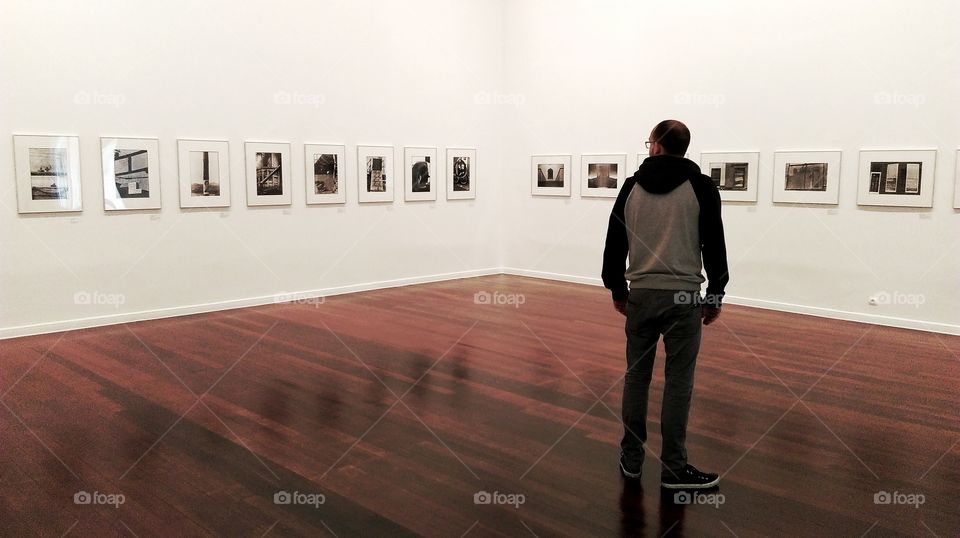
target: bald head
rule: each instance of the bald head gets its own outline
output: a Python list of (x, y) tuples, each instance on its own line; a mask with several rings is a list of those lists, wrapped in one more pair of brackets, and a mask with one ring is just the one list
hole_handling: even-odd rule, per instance
[(681, 122), (677, 120), (664, 120), (658, 124), (653, 130), (650, 137), (651, 142), (659, 145), (662, 149), (662, 153), (675, 156), (684, 156), (689, 146), (691, 137), (689, 129)]

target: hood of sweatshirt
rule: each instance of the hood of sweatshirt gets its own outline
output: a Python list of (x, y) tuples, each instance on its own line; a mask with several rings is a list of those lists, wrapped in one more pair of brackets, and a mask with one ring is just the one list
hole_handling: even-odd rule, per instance
[(697, 178), (702, 175), (700, 168), (697, 164), (687, 158), (668, 155), (658, 155), (645, 158), (633, 178), (643, 189), (652, 194), (664, 194), (670, 192), (687, 180)]

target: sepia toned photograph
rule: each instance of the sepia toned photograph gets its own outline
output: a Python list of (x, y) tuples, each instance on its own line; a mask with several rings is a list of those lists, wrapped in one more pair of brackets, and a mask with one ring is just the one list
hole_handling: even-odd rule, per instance
[(470, 157), (466, 156), (458, 156), (453, 158), (453, 164), (451, 181), (453, 190), (457, 192), (463, 192), (470, 191), (471, 178), (470, 167)]
[(922, 162), (870, 162), (870, 185), (869, 192), (882, 195), (898, 194), (903, 195), (919, 195), (922, 170)]
[(553, 154), (549, 155), (533, 155), (531, 162), (531, 194), (535, 196), (568, 197), (572, 192), (572, 183), (569, 179), (571, 163), (571, 155), (564, 155)]
[(314, 194), (335, 194), (339, 192), (339, 166), (337, 154), (322, 153), (313, 155), (313, 176)]
[(346, 171), (345, 146), (337, 144), (321, 144), (305, 143), (304, 148), (305, 200), (308, 205), (321, 204), (338, 204), (345, 203), (347, 186), (344, 182)]
[(435, 174), (435, 165), (437, 161), (437, 149), (433, 147), (404, 147), (405, 177), (404, 199), (408, 201), (435, 201), (437, 196), (434, 178)]
[[(758, 189), (759, 157), (759, 152), (745, 151), (736, 152), (702, 152), (700, 157), (702, 173), (710, 177), (718, 190), (722, 201), (731, 202), (757, 202)], [(805, 158), (793, 157), (788, 162), (804, 162)], [(785, 171), (785, 164), (778, 168)], [(780, 177), (777, 181), (784, 180)]]
[(114, 154), (113, 173), (116, 192), (120, 198), (150, 198), (150, 186), (148, 156), (148, 151), (140, 149), (115, 149)]
[[(402, 180), (398, 182), (394, 166), (394, 156), (395, 148), (391, 146), (377, 146), (357, 145), (357, 165), (356, 170), (358, 194), (358, 202), (363, 203), (385, 203), (394, 201), (395, 184), (405, 184)], [(399, 173), (402, 177), (410, 174), (411, 167), (405, 164)], [(409, 181), (407, 181), (405, 189), (409, 191)]]
[(283, 194), (282, 157), (281, 153), (275, 152), (256, 152), (256, 194), (259, 196), (278, 196)]
[(787, 150), (775, 152), (774, 157), (773, 201), (777, 203), (833, 205), (838, 204), (842, 150)]
[(67, 199), (69, 194), (68, 167), (68, 148), (29, 148), (31, 195), (32, 200), (54, 200)]
[(288, 205), (292, 203), (290, 147), (288, 143), (280, 142), (245, 142), (245, 149), (247, 192), (247, 206), (265, 206)]
[(828, 163), (787, 163), (785, 171), (785, 189), (797, 191), (827, 191)]
[(477, 174), (477, 156), (476, 149), (470, 148), (447, 148), (446, 161), (446, 176), (445, 181), (448, 200), (464, 200), (476, 198)]
[(912, 207), (932, 207), (933, 201), (934, 181), (937, 153), (936, 149), (911, 149), (907, 150), (860, 150), (857, 205)]
[(615, 189), (618, 187), (619, 169), (618, 163), (589, 163), (587, 170), (587, 189), (594, 189), (602, 188), (606, 189)]
[(427, 155), (419, 155), (414, 157), (411, 167), (411, 192), (418, 193), (430, 192), (431, 188), (431, 157)]
[(376, 156), (369, 156), (366, 160), (366, 176), (367, 180), (366, 185), (367, 192), (376, 193), (386, 192), (388, 175), (384, 165), (386, 160), (382, 157)]
[(190, 195), (199, 197), (214, 196), (220, 196), (220, 185), (219, 156), (217, 151), (190, 151), (189, 156), (190, 178)]
[(113, 138), (103, 137), (101, 141), (101, 155), (104, 210), (111, 211), (157, 209), (161, 208), (159, 154), (159, 143), (158, 139)]
[(585, 154), (581, 156), (580, 177), (580, 193), (582, 197), (591, 198), (615, 198), (622, 183), (622, 179), (627, 172), (626, 154), (610, 153), (608, 154)]
[(719, 190), (746, 191), (748, 178), (748, 163), (742, 162), (712, 162), (709, 166), (709, 175)]
[(230, 207), (230, 186), (229, 143), (225, 141), (179, 139), (177, 143), (178, 147), (178, 169), (179, 175), (178, 188), (181, 208), (201, 208)]
[(564, 178), (565, 166), (561, 163), (538, 164), (537, 186), (541, 188), (564, 188)]

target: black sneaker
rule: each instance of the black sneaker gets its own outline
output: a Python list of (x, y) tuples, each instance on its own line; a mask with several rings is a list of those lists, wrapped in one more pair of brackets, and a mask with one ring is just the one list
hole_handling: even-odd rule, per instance
[(619, 463), (620, 472), (625, 478), (632, 479), (637, 479), (641, 478), (642, 472), (642, 468), (630, 469), (625, 463), (624, 458), (621, 452)]
[(662, 477), (661, 482), (662, 487), (670, 489), (703, 489), (710, 488), (717, 485), (720, 480), (719, 475), (714, 473), (705, 473), (700, 471), (693, 466), (688, 464), (674, 476)]

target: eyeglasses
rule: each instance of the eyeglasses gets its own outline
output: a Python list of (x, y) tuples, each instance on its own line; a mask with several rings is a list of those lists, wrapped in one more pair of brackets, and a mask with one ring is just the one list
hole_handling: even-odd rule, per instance
[(645, 142), (645, 147), (648, 149), (650, 149), (652, 142), (648, 140), (648, 141)]

